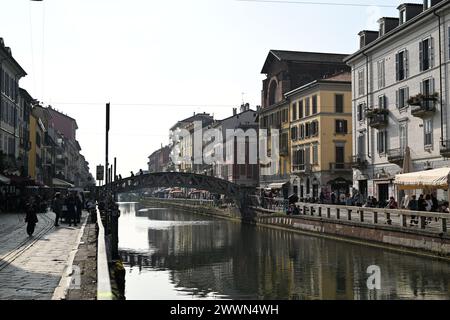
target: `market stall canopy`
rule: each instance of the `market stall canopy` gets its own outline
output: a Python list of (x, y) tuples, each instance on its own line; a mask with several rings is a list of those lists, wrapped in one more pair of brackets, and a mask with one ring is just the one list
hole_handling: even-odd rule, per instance
[(68, 182), (57, 178), (53, 178), (52, 181), (53, 186), (56, 187), (62, 187), (73, 188), (74, 186), (74, 185)]
[(3, 184), (8, 184), (10, 183), (10, 179), (5, 176), (4, 176), (0, 174), (0, 183)]
[(449, 180), (450, 168), (445, 167), (437, 169), (423, 171), (410, 173), (396, 175), (395, 179), (394, 184), (398, 185), (400, 189), (406, 190), (409, 189), (423, 189), (428, 188), (443, 189), (447, 189), (449, 185)]

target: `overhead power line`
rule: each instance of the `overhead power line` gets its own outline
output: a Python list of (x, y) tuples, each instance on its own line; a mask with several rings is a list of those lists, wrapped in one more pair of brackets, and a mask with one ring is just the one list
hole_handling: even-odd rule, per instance
[(391, 8), (395, 8), (398, 6), (394, 5), (371, 4), (353, 3), (346, 3), (324, 2), (302, 1), (296, 1), (282, 0), (278, 1), (274, 0), (236, 0), (234, 1), (243, 2), (266, 3), (288, 4), (311, 5), (334, 6), (338, 6), (361, 7), (376, 7)]

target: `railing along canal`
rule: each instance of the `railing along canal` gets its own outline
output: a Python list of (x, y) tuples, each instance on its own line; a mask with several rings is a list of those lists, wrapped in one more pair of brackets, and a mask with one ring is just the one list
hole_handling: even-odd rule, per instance
[[(308, 217), (337, 222), (350, 222), (356, 224), (377, 226), (387, 226), (404, 230), (419, 230), (426, 231), (441, 235), (448, 235), (448, 225), (450, 217), (450, 213), (436, 213), (430, 212), (414, 211), (399, 209), (376, 208), (348, 206), (308, 203), (296, 203), (300, 210), (298, 217)], [(280, 213), (279, 212), (273, 211), (274, 214)], [(261, 209), (258, 206), (254, 209)], [(294, 215), (289, 217), (297, 217)], [(265, 209), (266, 212), (270, 210)]]

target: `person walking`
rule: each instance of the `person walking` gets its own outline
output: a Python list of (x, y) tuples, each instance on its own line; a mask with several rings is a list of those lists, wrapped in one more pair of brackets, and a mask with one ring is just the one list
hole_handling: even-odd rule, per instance
[(55, 222), (54, 226), (57, 227), (59, 226), (59, 220), (61, 216), (62, 211), (63, 203), (61, 199), (61, 194), (56, 192), (52, 207), (55, 214)]
[(76, 205), (76, 223), (80, 223), (81, 222), (82, 206), (82, 202), (79, 195), (75, 195)]
[(25, 221), (27, 224), (27, 234), (28, 234), (30, 238), (33, 234), (35, 229), (35, 225), (36, 225), (38, 221), (37, 214), (37, 209), (36, 205), (35, 200), (32, 196), (27, 204), (26, 216)]
[(388, 202), (387, 208), (392, 209), (398, 209), (398, 205), (394, 198), (395, 197), (390, 197), (389, 204)]
[(72, 221), (75, 227), (76, 225), (77, 227), (76, 212), (76, 200), (74, 195), (72, 194), (70, 194), (67, 199), (66, 203), (68, 214), (69, 226), (72, 226)]
[[(411, 199), (408, 204), (407, 209), (411, 210), (412, 211), (419, 211), (418, 200), (417, 202), (416, 195), (412, 195), (411, 198)], [(412, 215), (411, 217), (410, 226), (413, 226), (415, 223), (416, 225), (418, 224), (418, 220), (417, 220), (415, 215)]]

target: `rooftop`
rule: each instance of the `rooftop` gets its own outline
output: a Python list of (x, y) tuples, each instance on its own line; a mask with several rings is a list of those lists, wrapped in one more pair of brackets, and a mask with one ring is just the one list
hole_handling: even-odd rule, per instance
[(267, 73), (267, 69), (272, 59), (276, 59), (279, 61), (310, 62), (311, 63), (343, 63), (343, 59), (347, 56), (346, 54), (328, 53), (309, 52), (299, 51), (275, 50), (270, 50), (263, 67), (261, 73)]

